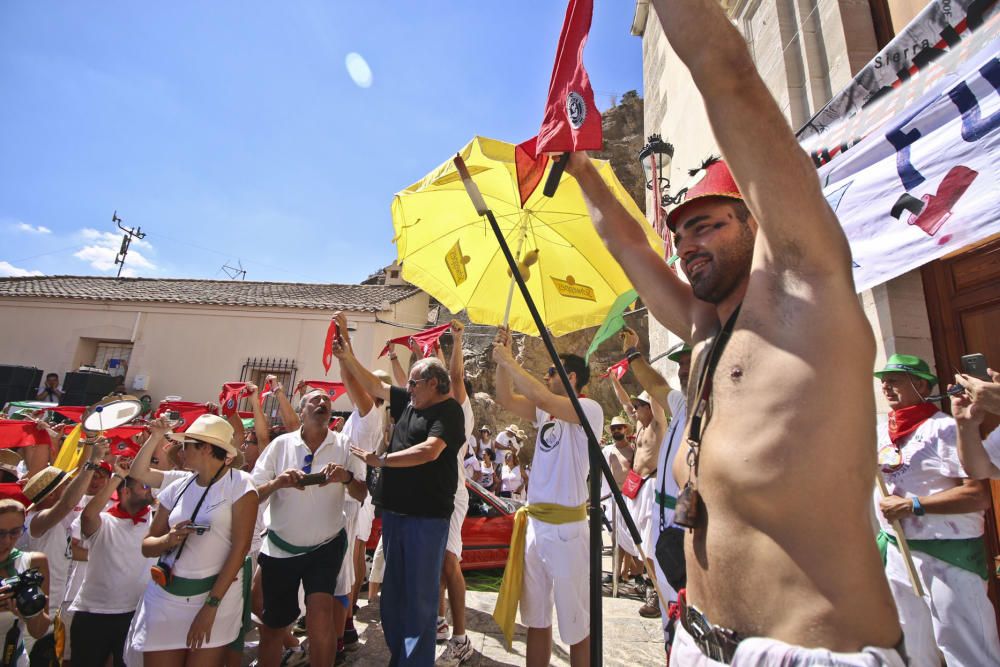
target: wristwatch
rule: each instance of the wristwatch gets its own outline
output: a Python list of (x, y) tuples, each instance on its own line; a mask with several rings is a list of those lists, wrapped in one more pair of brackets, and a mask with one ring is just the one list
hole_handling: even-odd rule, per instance
[(222, 599), (213, 595), (209, 595), (205, 601), (205, 606), (216, 608), (220, 606)]
[(912, 511), (915, 516), (925, 516), (925, 510), (922, 506), (920, 502), (918, 497), (914, 496), (911, 500), (912, 506)]
[(642, 356), (640, 351), (636, 347), (632, 346), (632, 347), (627, 348), (625, 354), (628, 361), (631, 362), (638, 358)]
[(355, 476), (352, 470), (347, 470), (348, 474), (350, 475), (349, 479), (344, 481), (343, 484), (348, 485), (354, 481), (355, 480)]
[(85, 462), (83, 467), (84, 471), (95, 471), (100, 468), (99, 464), (91, 461)]

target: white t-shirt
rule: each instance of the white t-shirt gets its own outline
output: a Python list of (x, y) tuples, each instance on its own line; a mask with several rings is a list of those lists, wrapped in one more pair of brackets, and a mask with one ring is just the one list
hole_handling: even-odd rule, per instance
[(983, 441), (983, 445), (990, 459), (994, 466), (1000, 467), (1000, 426), (991, 432)]
[(474, 479), (474, 474), (480, 469), (480, 462), (475, 456), (470, 453), (464, 460), (462, 466), (464, 473), (466, 479)]
[[(537, 408), (535, 425), (538, 430), (532, 468), (531, 482), (528, 492), (528, 503), (553, 503), (571, 507), (583, 504), (587, 499), (586, 477), (589, 471), (589, 460), (587, 438), (583, 426), (553, 418)], [(581, 405), (591, 427), (596, 435), (603, 428), (603, 408), (591, 398), (579, 398)]]
[[(265, 516), (265, 525), (283, 540), (293, 545), (305, 547), (321, 545), (333, 539), (346, 525), (345, 507), (346, 485), (334, 482), (324, 486), (314, 485), (303, 489), (293, 488), (278, 489), (271, 494)], [(349, 452), (350, 439), (340, 433), (328, 430), (324, 441), (314, 453), (304, 444), (299, 430), (276, 437), (258, 459), (252, 474), (254, 485), (259, 487), (291, 468), (302, 469), (307, 455), (313, 453), (311, 472), (319, 472), (331, 461), (352, 471), (356, 478), (363, 479), (366, 471), (364, 462)], [(281, 558), (296, 556), (277, 547), (271, 539), (264, 539), (260, 552), (270, 557)]]
[(160, 490), (165, 489), (174, 482), (178, 480), (187, 478), (190, 472), (185, 470), (163, 470), (161, 472), (163, 476), (162, 484), (158, 487), (154, 487), (154, 496), (158, 496)]
[[(219, 573), (232, 548), (232, 508), (235, 503), (249, 493), (257, 494), (249, 473), (229, 468), (207, 491), (194, 480), (195, 474), (191, 473), (163, 488), (159, 495), (161, 511), (169, 512), (169, 527), (188, 520), (201, 525), (209, 525), (211, 529), (200, 535), (193, 533), (187, 537), (179, 560), (175, 562), (177, 550), (163, 559), (172, 566), (174, 574), (191, 579), (205, 578)], [(193, 512), (204, 494), (205, 498), (193, 519)]]
[[(960, 464), (957, 452), (957, 431), (954, 419), (940, 411), (924, 422), (906, 438), (901, 450), (903, 464), (894, 468), (883, 466), (882, 471), (890, 494), (908, 498), (916, 496), (922, 497), (945, 491), (960, 486), (966, 475)], [(984, 512), (968, 512), (952, 514), (927, 514), (921, 517), (909, 515), (900, 521), (907, 539), (964, 539), (982, 536), (984, 529)], [(886, 454), (892, 455), (895, 449), (889, 438), (887, 425), (879, 425), (878, 444), (881, 461)], [(880, 495), (876, 489), (874, 496), (876, 515), (882, 529), (892, 533), (891, 525), (878, 510)]]
[[(686, 400), (682, 392), (676, 390), (672, 390), (668, 393), (667, 400), (672, 416), (659, 451), (655, 491), (659, 493), (662, 485), (664, 493), (676, 499), (679, 489), (673, 474), (674, 461), (683, 441), (686, 424)], [(664, 506), (664, 527), (669, 527), (673, 521), (674, 510)], [(654, 518), (655, 534), (659, 533), (659, 517), (660, 505), (654, 503)]]
[(503, 431), (497, 435), (494, 441), (495, 450), (503, 450), (507, 449), (514, 450), (518, 450), (516, 437), (509, 435), (507, 431)]
[(155, 559), (144, 557), (141, 552), (141, 544), (148, 531), (151, 512), (137, 523), (130, 518), (118, 518), (102, 511), (98, 528), (92, 535), (83, 539), (83, 546), (90, 551), (87, 571), (77, 596), (69, 608), (73, 611), (84, 611), (107, 614), (134, 612), (149, 580), (148, 572)]
[(465, 465), (466, 454), (469, 450), (469, 438), (474, 426), (474, 416), (470, 400), (467, 394), (465, 399), (461, 404), (465, 421), (466, 442), (460, 447), (457, 455), (458, 465), (458, 477), (457, 490), (460, 492), (465, 489), (466, 472)]
[(501, 491), (513, 493), (518, 491), (523, 484), (523, 480), (521, 476), (521, 470), (519, 466), (516, 466), (512, 469), (505, 464), (502, 468), (501, 473)]
[(30, 529), (32, 522), (38, 513), (34, 511), (29, 511), (26, 516), (27, 531), (24, 540), (24, 550), (44, 553), (47, 557), (49, 569), (49, 593), (50, 607), (53, 611), (57, 609), (65, 595), (70, 570), (71, 560), (67, 553), (71, 525), (75, 515), (72, 511), (61, 521), (53, 526), (40, 537), (32, 537)]
[(385, 411), (382, 406), (373, 405), (366, 415), (361, 416), (357, 410), (353, 411), (345, 423), (342, 433), (349, 438), (354, 446), (369, 452), (375, 452), (384, 434), (384, 427)]

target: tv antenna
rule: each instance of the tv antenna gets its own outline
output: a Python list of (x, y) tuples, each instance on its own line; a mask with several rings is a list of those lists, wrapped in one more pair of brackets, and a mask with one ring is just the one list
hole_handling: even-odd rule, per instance
[(227, 264), (229, 263), (223, 265), (222, 270), (227, 274), (230, 279), (237, 280), (235, 279), (245, 280), (247, 271), (242, 267), (241, 260), (238, 260), (238, 267), (232, 267)]
[(130, 245), (133, 238), (141, 240), (145, 238), (145, 233), (141, 232), (141, 227), (133, 229), (124, 227), (121, 220), (117, 215), (116, 209), (113, 214), (112, 219), (124, 233), (120, 249), (115, 259), (115, 263), (118, 267), (117, 277), (121, 278), (121, 274)]

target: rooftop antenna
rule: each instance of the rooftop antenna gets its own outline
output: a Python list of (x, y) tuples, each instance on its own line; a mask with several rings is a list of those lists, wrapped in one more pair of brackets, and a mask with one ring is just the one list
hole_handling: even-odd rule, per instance
[(118, 267), (117, 277), (120, 278), (127, 254), (133, 237), (141, 240), (145, 238), (145, 233), (141, 232), (141, 227), (133, 229), (124, 227), (121, 220), (117, 215), (116, 209), (113, 214), (112, 219), (124, 233), (120, 249), (115, 259), (115, 263)]
[(222, 270), (228, 275), (230, 279), (237, 280), (235, 279), (245, 280), (247, 271), (242, 267), (241, 260), (238, 260), (238, 267), (232, 267), (227, 264), (229, 263), (223, 265)]

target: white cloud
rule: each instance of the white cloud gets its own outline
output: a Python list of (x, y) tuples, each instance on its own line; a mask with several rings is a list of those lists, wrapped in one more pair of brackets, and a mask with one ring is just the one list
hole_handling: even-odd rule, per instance
[[(86, 228), (79, 233), (88, 244), (74, 254), (75, 257), (90, 264), (92, 268), (102, 271), (114, 270), (116, 266), (115, 261), (122, 244), (123, 234), (111, 232), (102, 232), (94, 229)], [(131, 242), (122, 275), (132, 277), (136, 275), (136, 269), (155, 270), (156, 266), (138, 249), (143, 248), (152, 251), (152, 246), (146, 241), (134, 238)]]
[(372, 84), (373, 78), (371, 69), (365, 59), (359, 54), (355, 52), (347, 53), (345, 60), (345, 65), (349, 75), (355, 84), (362, 88), (369, 88)]
[(39, 225), (37, 226), (22, 222), (17, 222), (14, 227), (19, 231), (34, 234), (38, 234), (43, 235), (52, 233), (52, 230), (44, 226)]
[(21, 277), (40, 276), (45, 275), (41, 272), (36, 270), (28, 270), (17, 267), (5, 261), (0, 261), (0, 277)]

